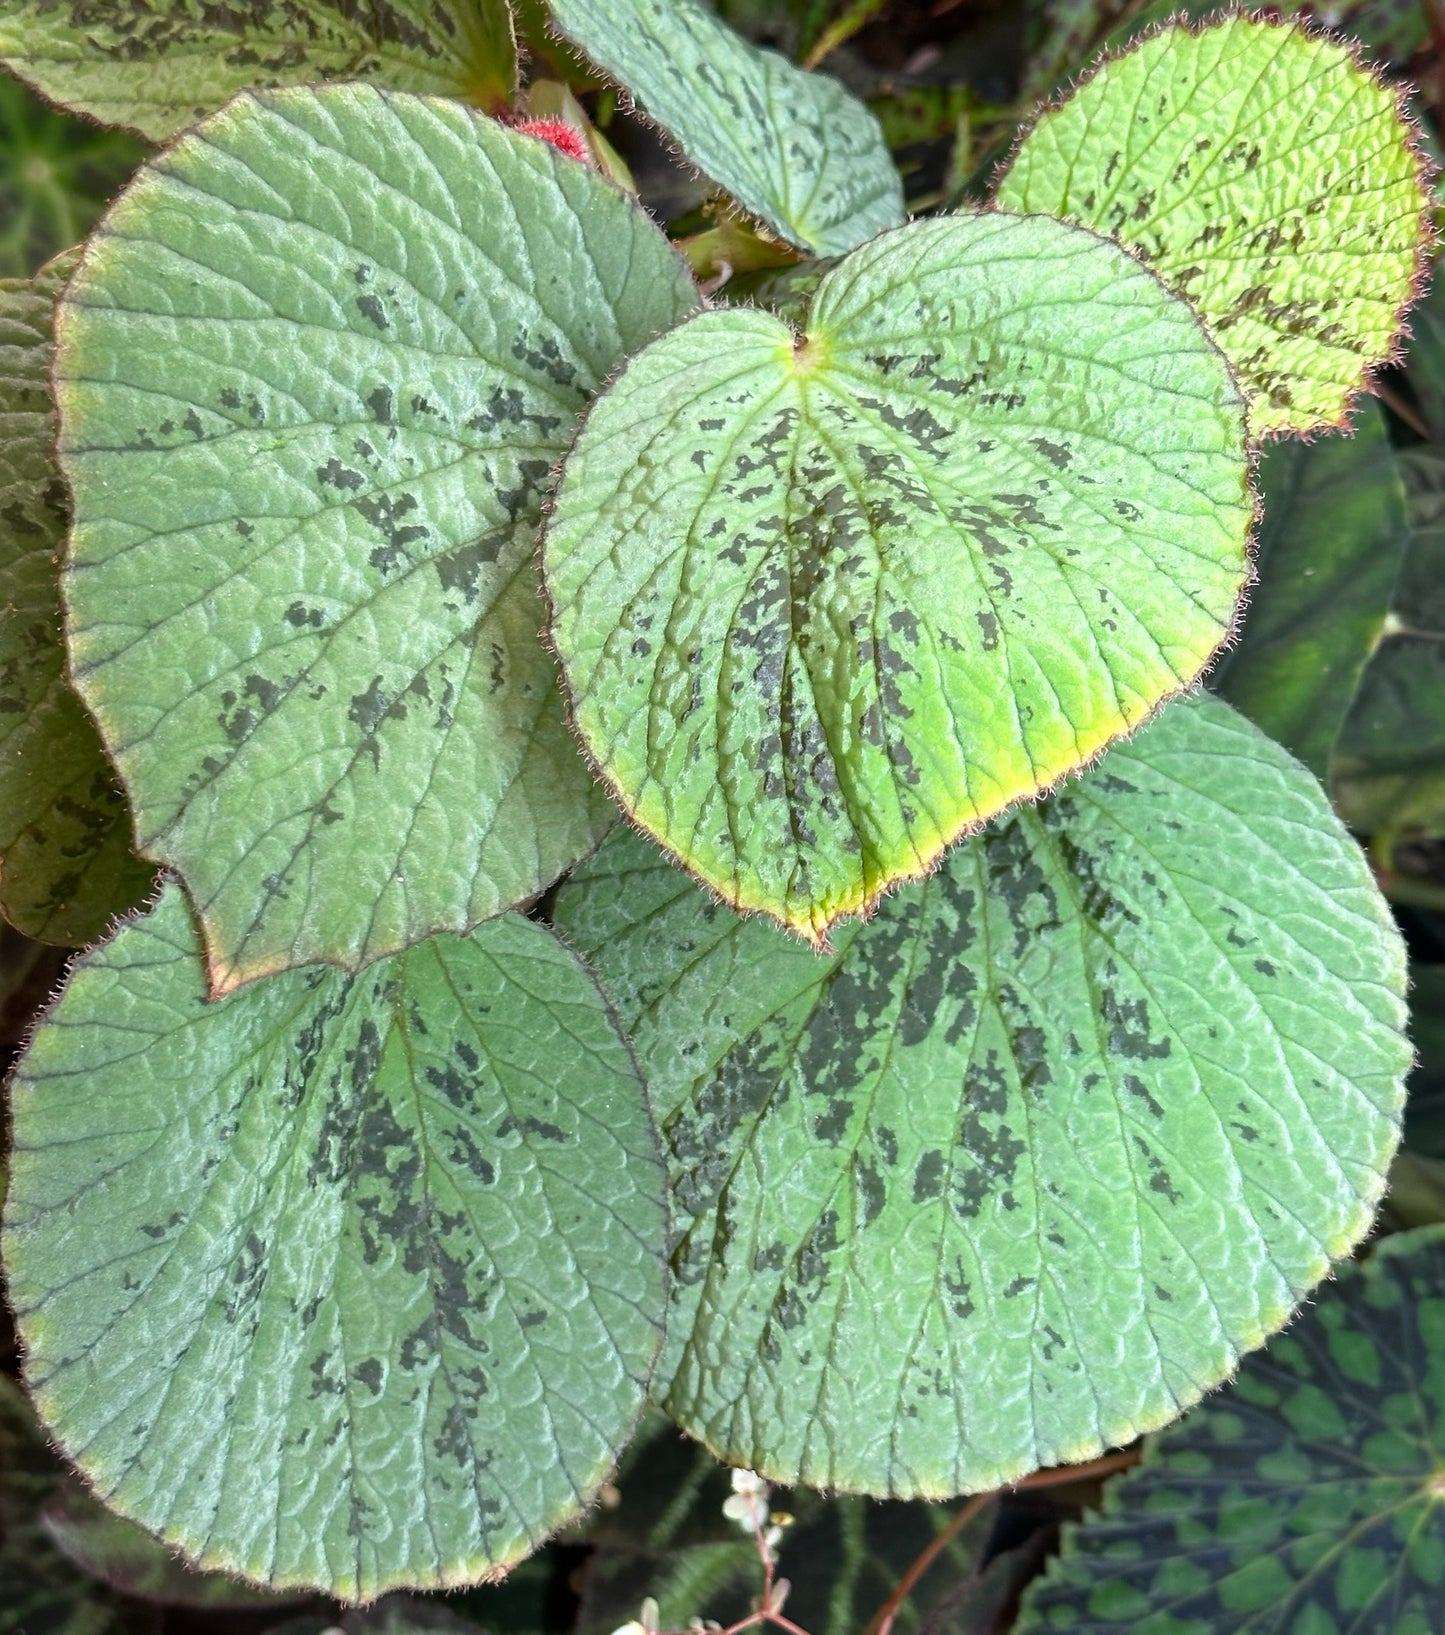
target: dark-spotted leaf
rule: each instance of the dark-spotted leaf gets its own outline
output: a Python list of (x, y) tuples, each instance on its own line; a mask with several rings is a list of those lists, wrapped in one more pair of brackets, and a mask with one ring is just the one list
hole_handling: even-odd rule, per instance
[(357, 976), (320, 968), (286, 972), (209, 1004), (198, 942), (182, 891), (171, 885), (151, 913), (81, 960), (17, 1069), (5, 1260), (31, 1388), (44, 1420), (105, 1503), (181, 1548), (193, 1561), (277, 1586), (319, 1585), (344, 1598), (368, 1599), (391, 1585), (440, 1586), (478, 1580), (524, 1555), (596, 1492), (635, 1422), (660, 1335), (667, 1226), (656, 1140), (638, 1071), (594, 982), (546, 930), (514, 914), (490, 921), (467, 938), (436, 937)]
[(490, 110), (506, 105), (516, 86), (516, 52), (507, 0), (283, 0), (241, 0), (227, 6), (192, 0), (9, 0), (0, 19), (0, 63), (58, 104), (157, 140), (169, 138), (244, 89), (333, 80), (370, 80), (395, 90), (460, 98)]
[(682, 1426), (725, 1457), (779, 1480), (877, 1494), (934, 1496), (991, 1487), (1042, 1465), (1081, 1459), (1173, 1419), (1271, 1332), (1368, 1227), (1397, 1138), (1405, 1068), (1403, 950), (1364, 860), (1305, 769), (1217, 699), (1179, 701), (1080, 780), (955, 849), (933, 876), (883, 899), (872, 921), (840, 929), (829, 957), (715, 903), (634, 834), (615, 835), (561, 892), (558, 924), (597, 966), (645, 1065), (671, 1166), (677, 1239), (667, 1345), (654, 1392)]
[(1383, 1240), (1363, 1265), (1346, 1265), (1291, 1328), (1245, 1364), (1229, 1388), (1147, 1445), (1141, 1467), (1110, 1485), (1102, 1512), (1068, 1531), (1063, 1555), (1027, 1595), (1018, 1635), (1058, 1630), (1085, 1635), (1439, 1635), (1445, 1584), (1445, 1475), (1440, 1449), (1445, 1427), (1445, 1229), (1433, 1227)]
[(57, 370), (62, 462), (73, 489), (76, 523), (66, 583), (73, 673), (131, 792), (142, 852), (178, 869), (201, 912), (216, 987), (308, 960), (358, 964), (440, 929), (460, 931), (533, 895), (593, 844), (612, 816), (567, 733), (542, 625), (533, 554), (542, 492), (588, 395), (624, 356), (687, 312), (696, 296), (684, 264), (634, 202), (557, 149), (449, 103), (345, 86), (243, 97), (148, 166), (94, 236), (59, 312)]
[(1357, 693), (1337, 739), (1330, 764), (1330, 786), (1343, 817), (1364, 833), (1388, 832), (1411, 838), (1445, 836), (1445, 456), (1428, 447), (1408, 452), (1400, 461), (1406, 486), (1411, 534), (1381, 641), (1365, 669)]
[(686, 158), (719, 183), (746, 209), (791, 242), (823, 256), (840, 253), (905, 220), (902, 187), (874, 115), (830, 77), (804, 72), (776, 53), (751, 46), (696, 0), (547, 0), (556, 26), (627, 90), (677, 142)]
[(1251, 514), (1241, 405), (1219, 354), (1188, 307), (1116, 246), (1057, 222), (990, 213), (933, 219), (884, 235), (831, 268), (814, 295), (803, 332), (760, 310), (708, 311), (647, 348), (594, 405), (565, 466), (543, 547), (554, 634), (579, 731), (596, 764), (635, 819), (731, 903), (767, 912), (819, 943), (838, 917), (865, 910), (893, 881), (923, 873), (954, 838), (1086, 761), (1195, 676), (1229, 628), (1242, 583)]
[(1250, 593), (1239, 641), (1225, 650), (1210, 676), (1211, 686), (1324, 779), (1331, 749), (1349, 709), (1365, 665), (1381, 638), (1408, 533), (1402, 481), (1378, 405), (1366, 401), (1357, 407), (1349, 432), (1331, 432), (1307, 443), (1295, 439), (1266, 447), (1256, 472), (1264, 509), (1255, 549), (1256, 583)]
[(1404, 309), (1413, 297), (1428, 236), (1424, 165), (1393, 91), (1376, 81), (1341, 44), (1294, 27), (1234, 15), (1198, 31), (1172, 27), (1106, 63), (1061, 106), (1045, 111), (1024, 140), (995, 193), (1000, 209), (1050, 213), (1117, 237), (1197, 306), (1233, 365), (1249, 398), (1252, 430), (1259, 436), (1341, 424), (1352, 397), (1397, 344)]
[(58, 574), (69, 515), (53, 453), (55, 423), (49, 383), (54, 298), (75, 263), (67, 256), (32, 281), (0, 282), (0, 623), (0, 912), (27, 936), (67, 946), (95, 941), (113, 917), (132, 909), (148, 891), (153, 871), (134, 856), (128, 808), (90, 719), (65, 679)]

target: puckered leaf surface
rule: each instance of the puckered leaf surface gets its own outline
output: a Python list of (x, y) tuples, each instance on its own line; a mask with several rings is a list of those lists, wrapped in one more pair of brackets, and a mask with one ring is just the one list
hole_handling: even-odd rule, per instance
[(547, 0), (556, 25), (637, 99), (645, 111), (676, 138), (685, 156), (783, 237), (822, 256), (840, 253), (905, 220), (902, 187), (874, 115), (829, 76), (804, 72), (776, 53), (751, 46), (695, 0)]
[(1232, 1386), (1146, 1446), (1142, 1466), (1110, 1485), (1102, 1513), (1066, 1533), (1064, 1553), (1028, 1594), (1018, 1635), (1057, 1630), (1083, 1635), (1437, 1635), (1445, 1575), (1445, 1486), (1440, 1451), (1445, 1418), (1445, 1229), (1433, 1227), (1384, 1239), (1363, 1266), (1347, 1265), (1292, 1328), (1245, 1364)]
[(546, 930), (511, 914), (463, 938), (436, 937), (357, 976), (318, 968), (284, 973), (208, 1005), (199, 946), (182, 892), (170, 886), (155, 910), (82, 959), (17, 1071), (5, 1258), (32, 1390), (44, 1418), (104, 1501), (207, 1564), (277, 1585), (318, 1584), (345, 1598), (368, 1598), (390, 1585), (471, 1582), (525, 1554), (596, 1490), (633, 1427), (659, 1339), (667, 1229), (655, 1135), (636, 1067), (594, 982)]
[(1338, 424), (1371, 368), (1390, 355), (1421, 267), (1427, 223), (1423, 167), (1395, 98), (1336, 41), (1311, 37), (1299, 28), (1236, 15), (1201, 29), (1170, 28), (1104, 65), (1060, 107), (1045, 112), (1025, 139), (995, 194), (1001, 209), (1053, 214), (1109, 234), (1144, 255), (1164, 279), (1194, 302), (1222, 345), (1249, 396), (1252, 431), (1261, 435)]
[(633, 201), (554, 148), (451, 104), (349, 86), (244, 97), (149, 165), (101, 226), (59, 311), (57, 368), (62, 460), (74, 492), (76, 523), (66, 587), (73, 672), (132, 794), (141, 849), (179, 870), (201, 912), (216, 986), (314, 959), (355, 965), (438, 929), (461, 930), (534, 894), (593, 844), (611, 817), (564, 725), (552, 661), (543, 649), (534, 553), (541, 494), (588, 395), (625, 355), (689, 311), (696, 295), (683, 263)]
[(516, 52), (507, 0), (250, 0), (220, 5), (201, 0), (10, 0), (0, 18), (0, 62), (57, 103), (160, 141), (172, 136), (244, 89), (331, 80), (372, 80), (396, 90), (461, 98), (491, 110), (506, 103), (516, 84)]
[(1337, 734), (1350, 709), (1364, 667), (1382, 637), (1397, 573), (1409, 535), (1401, 476), (1380, 408), (1368, 400), (1357, 407), (1349, 432), (1272, 444), (1264, 450), (1256, 473), (1264, 508), (1255, 550), (1256, 584), (1251, 588), (1239, 642), (1224, 651), (1210, 676), (1210, 685), (1324, 779)]
[(1041, 1465), (1084, 1458), (1172, 1419), (1265, 1337), (1368, 1227), (1396, 1139), (1409, 1046), (1403, 1036), (1404, 953), (1363, 857), (1301, 766), (1217, 699), (1180, 701), (1079, 781), (957, 848), (930, 879), (885, 898), (871, 922), (843, 927), (830, 957), (714, 903), (635, 835), (614, 836), (561, 892), (560, 926), (598, 967), (644, 1062), (670, 1159), (678, 1231), (668, 1341), (655, 1393), (682, 1426), (728, 1458), (779, 1480), (901, 1497), (990, 1488)]
[(146, 894), (154, 872), (134, 856), (127, 806), (91, 721), (65, 679), (58, 577), (69, 514), (54, 455), (55, 422), (49, 384), (54, 300), (74, 262), (66, 256), (31, 281), (0, 282), (0, 643), (0, 913), (31, 937), (69, 946), (98, 938), (112, 918), (133, 908)]
[(579, 731), (596, 763), (634, 818), (730, 902), (766, 911), (814, 940), (898, 879), (922, 873), (956, 836), (1075, 768), (1194, 677), (1229, 628), (1243, 579), (1251, 513), (1241, 405), (1221, 358), (1190, 310), (1113, 244), (1049, 220), (982, 214), (925, 221), (883, 236), (831, 269), (816, 292), (802, 336), (774, 315), (743, 309), (705, 313), (647, 348), (595, 404), (567, 461), (543, 545), (554, 632)]

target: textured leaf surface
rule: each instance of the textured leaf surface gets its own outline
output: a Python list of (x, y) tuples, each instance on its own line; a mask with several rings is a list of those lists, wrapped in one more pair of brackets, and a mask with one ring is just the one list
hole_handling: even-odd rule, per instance
[(516, 59), (507, 0), (249, 0), (223, 5), (191, 0), (11, 0), (0, 18), (0, 62), (58, 103), (157, 140), (171, 137), (242, 90), (328, 80), (372, 80), (396, 90), (462, 98), (489, 109), (505, 104), (515, 87)]
[(727, 190), (745, 208), (793, 243), (824, 255), (844, 252), (905, 219), (901, 184), (873, 114), (830, 77), (802, 72), (778, 54), (751, 46), (695, 0), (547, 0), (557, 26), (637, 99), (645, 111), (675, 138), (686, 157)]
[(1224, 704), (1205, 698), (1177, 703), (1080, 781), (954, 850), (936, 874), (885, 899), (869, 923), (844, 927), (829, 958), (712, 902), (633, 835), (614, 836), (561, 893), (558, 923), (599, 969), (645, 1064), (671, 1163), (678, 1237), (667, 1347), (655, 1391), (682, 1426), (728, 1458), (781, 1480), (878, 1494), (931, 1495), (991, 1487), (1041, 1465), (1084, 1458), (1173, 1418), (1269, 1334), (1368, 1225), (1395, 1139), (1409, 1049), (1402, 1036), (1403, 953), (1364, 861), (1305, 770)]
[(58, 319), (61, 457), (75, 494), (76, 526), (67, 581), (73, 671), (131, 792), (142, 850), (179, 870), (201, 911), (217, 986), (313, 959), (352, 963), (393, 951), (434, 929), (461, 930), (534, 894), (594, 843), (612, 817), (564, 725), (553, 664), (537, 639), (542, 620), (533, 556), (541, 493), (589, 392), (629, 352), (683, 315), (696, 297), (682, 261), (635, 205), (577, 161), (455, 105), (351, 86), (244, 98), (148, 166), (93, 238)]
[(1392, 91), (1379, 84), (1340, 45), (1293, 28), (1236, 15), (1198, 32), (1169, 29), (1106, 64), (1061, 107), (1042, 114), (996, 190), (1001, 209), (1054, 214), (1119, 238), (1197, 305), (1235, 368), (1249, 398), (1255, 434), (1300, 431), (1340, 421), (1371, 368), (1391, 354), (1420, 269), (1426, 227), (1422, 166)]
[(472, 1580), (525, 1554), (597, 1489), (635, 1421), (660, 1332), (666, 1226), (656, 1142), (637, 1070), (593, 981), (544, 929), (513, 915), (490, 922), (466, 939), (435, 938), (356, 977), (319, 969), (285, 973), (211, 1005), (184, 895), (172, 885), (152, 913), (82, 960), (17, 1070), (5, 1264), (40, 1413), (104, 1500), (197, 1559), (274, 1585), (319, 1584), (346, 1598), (365, 1598), (392, 1584), (441, 1585)]
[(1330, 768), (1331, 790), (1346, 821), (1363, 833), (1392, 831), (1412, 836), (1445, 836), (1445, 456), (1427, 447), (1407, 453), (1400, 461), (1407, 489), (1411, 535), (1395, 590), (1384, 638), (1365, 669), (1358, 692), (1338, 738)]
[(1216, 690), (1324, 779), (1332, 746), (1354, 697), (1365, 664), (1381, 638), (1408, 534), (1403, 486), (1379, 407), (1367, 401), (1355, 411), (1352, 433), (1329, 433), (1310, 443), (1292, 441), (1267, 447), (1256, 472), (1264, 509), (1254, 552), (1257, 582), (1251, 590), (1239, 643), (1225, 650), (1210, 677)]
[(801, 338), (775, 316), (743, 309), (706, 313), (647, 348), (595, 404), (567, 462), (543, 546), (554, 634), (581, 737), (632, 816), (731, 902), (770, 913), (815, 940), (898, 878), (922, 873), (957, 835), (1077, 766), (1195, 676), (1228, 629), (1243, 578), (1250, 511), (1241, 409), (1220, 357), (1188, 308), (1116, 247), (1052, 221), (979, 214), (916, 223), (853, 253), (822, 280)]
[(1231, 1387), (1148, 1445), (1142, 1466), (1109, 1486), (1103, 1513), (1068, 1533), (1063, 1556), (1030, 1592), (1018, 1628), (1021, 1635), (1056, 1629), (1082, 1635), (1437, 1635), (1445, 1576), (1445, 1471), (1439, 1449), (1445, 1425), (1445, 1233), (1430, 1228), (1383, 1240), (1363, 1268), (1348, 1264), (1291, 1329), (1246, 1363)]
[(56, 424), (48, 381), (54, 300), (73, 263), (68, 257), (31, 282), (0, 282), (0, 642), (0, 912), (28, 936), (68, 946), (97, 939), (112, 918), (134, 907), (148, 891), (153, 871), (133, 856), (130, 815), (92, 723), (65, 679), (57, 563), (69, 519), (63, 487), (52, 453)]

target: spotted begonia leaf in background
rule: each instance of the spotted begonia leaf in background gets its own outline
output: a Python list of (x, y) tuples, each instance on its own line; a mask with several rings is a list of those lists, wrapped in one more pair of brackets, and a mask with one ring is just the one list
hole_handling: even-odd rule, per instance
[(1102, 1513), (1067, 1531), (1063, 1555), (1028, 1593), (1018, 1634), (1136, 1635), (1438, 1635), (1445, 1572), (1445, 1291), (1445, 1229), (1433, 1227), (1384, 1239), (1363, 1265), (1346, 1265), (1291, 1328), (1245, 1364), (1228, 1389), (1147, 1445), (1141, 1467), (1109, 1485)]
[(1084, 1458), (1172, 1419), (1272, 1331), (1369, 1225), (1396, 1139), (1409, 1046), (1403, 1035), (1404, 953), (1364, 860), (1305, 769), (1219, 700), (1181, 700), (1076, 782), (955, 849), (933, 876), (883, 899), (873, 920), (840, 928), (830, 957), (715, 903), (633, 834), (614, 835), (562, 890), (557, 911), (563, 933), (596, 964), (643, 1061), (670, 1161), (675, 1213), (674, 1291), (655, 1395), (682, 1426), (726, 1458), (780, 1480), (878, 1495), (939, 1495), (992, 1487), (1042, 1465)]
[(0, 625), (0, 912), (29, 936), (67, 946), (91, 942), (113, 917), (134, 907), (148, 891), (153, 871), (133, 855), (130, 816), (94, 727), (65, 678), (57, 563), (69, 521), (63, 485), (53, 457), (55, 422), (48, 378), (55, 296), (75, 263), (67, 256), (32, 281), (0, 282)]
[(318, 968), (284, 973), (209, 1004), (198, 942), (182, 891), (171, 885), (151, 913), (81, 960), (17, 1070), (4, 1262), (39, 1412), (104, 1501), (205, 1564), (277, 1585), (318, 1584), (345, 1598), (367, 1599), (390, 1585), (440, 1586), (476, 1580), (524, 1555), (592, 1496), (633, 1427), (660, 1338), (667, 1225), (655, 1133), (636, 1066), (593, 980), (544, 928), (509, 914), (462, 938), (436, 937), (357, 976)]
[(1210, 685), (1324, 779), (1331, 749), (1355, 695), (1361, 673), (1384, 631), (1395, 581), (1408, 537), (1401, 476), (1378, 405), (1368, 400), (1357, 406), (1350, 431), (1272, 444), (1264, 449), (1256, 475), (1264, 507), (1255, 549), (1256, 583), (1249, 595), (1240, 640), (1224, 651), (1211, 674)]
[(1116, 246), (1051, 220), (978, 213), (915, 223), (852, 253), (824, 276), (800, 336), (776, 316), (746, 308), (705, 313), (647, 348), (594, 405), (565, 466), (543, 547), (554, 634), (578, 728), (596, 763), (634, 818), (731, 903), (767, 912), (819, 943), (839, 916), (862, 910), (895, 880), (923, 873), (956, 836), (1078, 766), (1196, 675), (1229, 628), (1242, 583), (1251, 513), (1241, 405), (1221, 358), (1188, 307)]
[(1113, 236), (1145, 256), (1167, 282), (1194, 302), (1230, 359), (1249, 397), (1252, 430), (1261, 436), (1338, 424), (1372, 368), (1391, 355), (1422, 267), (1428, 219), (1423, 164), (1395, 97), (1338, 43), (1291, 27), (1235, 15), (1200, 30), (1168, 29), (1100, 67), (1062, 106), (1045, 112), (1025, 138), (995, 194), (1000, 209), (1050, 213)]
[(829, 76), (803, 72), (777, 53), (754, 48), (695, 0), (547, 0), (557, 27), (638, 100), (644, 111), (675, 138), (685, 157), (727, 190), (739, 204), (791, 242), (825, 256), (846, 251), (905, 219), (902, 187), (874, 115)]
[(696, 293), (683, 263), (635, 203), (576, 160), (454, 104), (347, 86), (241, 98), (150, 165), (101, 225), (59, 311), (57, 372), (62, 460), (74, 493), (76, 524), (66, 585), (73, 673), (132, 794), (141, 850), (179, 870), (201, 912), (216, 986), (313, 959), (350, 964), (393, 951), (434, 929), (460, 930), (533, 895), (593, 844), (612, 817), (565, 728), (553, 663), (543, 648), (534, 543), (542, 493), (588, 395), (625, 355), (688, 312)]
[(507, 0), (290, 0), (243, 0), (223, 6), (192, 0), (9, 0), (0, 19), (0, 63), (58, 104), (159, 141), (171, 137), (243, 89), (333, 80), (372, 80), (395, 90), (462, 98), (488, 110), (505, 106), (516, 85), (516, 54)]
[(1343, 725), (1330, 764), (1330, 786), (1344, 819), (1364, 834), (1390, 830), (1411, 837), (1445, 837), (1445, 455), (1433, 445), (1408, 451), (1399, 461), (1407, 490), (1410, 535), (1382, 640), (1365, 669), (1358, 692)]

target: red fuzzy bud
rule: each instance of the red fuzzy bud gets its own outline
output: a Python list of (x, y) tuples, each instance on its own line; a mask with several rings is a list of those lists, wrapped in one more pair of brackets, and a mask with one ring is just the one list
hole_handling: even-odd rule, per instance
[(513, 128), (546, 141), (565, 154), (585, 164), (592, 164), (590, 151), (582, 134), (573, 126), (561, 119), (544, 117), (519, 119), (513, 122)]

